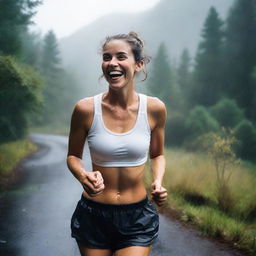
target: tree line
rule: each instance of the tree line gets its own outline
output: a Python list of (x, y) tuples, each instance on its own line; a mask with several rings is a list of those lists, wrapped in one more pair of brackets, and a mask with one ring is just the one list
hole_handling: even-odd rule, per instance
[(0, 144), (21, 138), (27, 134), (28, 127), (32, 125), (54, 125), (68, 123), (71, 109), (78, 96), (78, 90), (76, 81), (73, 75), (63, 68), (58, 47), (58, 41), (53, 31), (49, 31), (46, 35), (42, 36), (37, 33), (29, 32), (29, 26), (38, 6), (43, 2), (39, 0), (2, 0), (0, 3), (1, 16), (0, 14), (0, 116)]
[(236, 0), (230, 10), (226, 19), (222, 20), (215, 8), (211, 7), (204, 23), (201, 33), (201, 38), (194, 58), (191, 57), (188, 50), (184, 50), (177, 64), (171, 64), (168, 54), (167, 47), (164, 43), (160, 45), (152, 64), (151, 76), (148, 82), (148, 88), (152, 95), (156, 95), (165, 102), (169, 111), (166, 133), (167, 146), (181, 146), (190, 149), (198, 149), (203, 136), (208, 133), (223, 133), (223, 129), (232, 131), (237, 140), (236, 147), (236, 152), (238, 156), (244, 159), (255, 161), (256, 149), (256, 66), (256, 0)]

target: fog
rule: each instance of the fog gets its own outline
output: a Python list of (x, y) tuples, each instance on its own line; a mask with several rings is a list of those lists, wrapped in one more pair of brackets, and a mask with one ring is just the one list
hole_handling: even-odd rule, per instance
[(146, 11), (133, 14), (129, 13), (119, 13), (107, 15), (100, 18), (88, 25), (81, 28), (69, 36), (60, 40), (60, 44), (63, 61), (66, 67), (74, 73), (78, 78), (82, 91), (85, 95), (91, 95), (99, 91), (105, 90), (104, 81), (97, 80), (101, 74), (101, 66), (100, 48), (102, 40), (108, 35), (119, 33), (126, 33), (130, 31), (136, 31), (145, 40), (147, 52), (153, 57), (161, 42), (164, 42), (168, 50), (170, 61), (174, 63), (177, 62), (183, 49), (187, 47), (191, 55), (194, 55), (200, 39), (200, 35), (203, 25), (205, 19), (211, 6), (215, 7), (224, 20), (233, 0), (161, 0), (156, 6)]

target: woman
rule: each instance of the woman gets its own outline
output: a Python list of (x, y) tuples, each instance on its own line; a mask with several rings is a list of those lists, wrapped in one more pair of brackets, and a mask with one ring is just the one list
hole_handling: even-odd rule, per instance
[[(67, 162), (69, 169), (82, 185), (84, 190), (82, 196), (72, 217), (71, 225), (72, 235), (77, 241), (82, 256), (149, 256), (151, 245), (157, 236), (158, 230), (158, 215), (152, 203), (148, 198), (143, 182), (144, 171), (148, 153), (150, 157), (153, 180), (152, 187), (152, 198), (159, 207), (164, 203), (167, 197), (166, 189), (162, 187), (162, 181), (165, 170), (164, 145), (164, 128), (166, 117), (166, 110), (164, 104), (156, 98), (136, 93), (135, 88), (135, 76), (144, 69), (148, 59), (144, 54), (144, 47), (143, 43), (134, 32), (123, 34), (107, 37), (102, 47), (102, 72), (109, 85), (108, 91), (90, 98), (81, 99), (76, 105), (72, 117)], [(91, 155), (93, 172), (87, 172), (82, 162), (83, 147), (87, 138)]]

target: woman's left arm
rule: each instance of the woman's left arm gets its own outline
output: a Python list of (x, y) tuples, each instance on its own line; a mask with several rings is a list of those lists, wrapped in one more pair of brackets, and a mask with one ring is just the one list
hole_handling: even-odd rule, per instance
[(152, 187), (152, 198), (158, 206), (162, 206), (167, 198), (167, 193), (166, 189), (162, 185), (162, 181), (164, 176), (166, 165), (164, 154), (164, 140), (166, 116), (166, 109), (164, 103), (157, 99), (155, 99), (149, 110), (151, 109), (151, 123), (153, 124), (153, 128), (151, 132), (150, 152), (151, 166), (153, 180)]

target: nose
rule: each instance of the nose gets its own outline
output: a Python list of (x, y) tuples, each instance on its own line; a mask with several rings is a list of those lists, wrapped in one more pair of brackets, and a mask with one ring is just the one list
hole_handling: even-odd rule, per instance
[(117, 66), (118, 65), (118, 61), (116, 57), (112, 57), (109, 63), (110, 66)]

